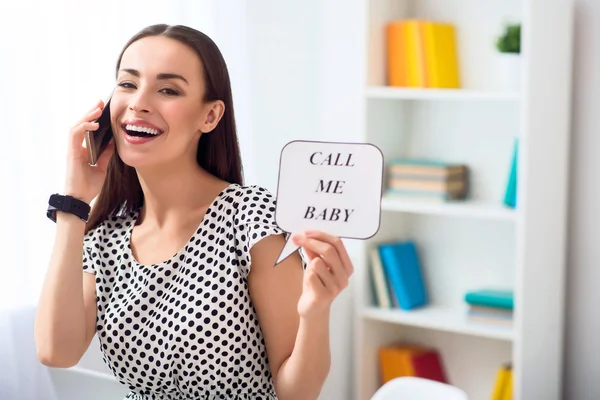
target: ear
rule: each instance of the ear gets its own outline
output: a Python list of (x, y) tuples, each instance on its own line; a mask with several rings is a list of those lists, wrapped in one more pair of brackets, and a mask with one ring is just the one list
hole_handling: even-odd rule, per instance
[(225, 111), (225, 107), (224, 102), (220, 100), (216, 100), (206, 105), (207, 112), (203, 113), (204, 115), (202, 123), (199, 130), (203, 133), (207, 133), (212, 131), (217, 125), (223, 116)]

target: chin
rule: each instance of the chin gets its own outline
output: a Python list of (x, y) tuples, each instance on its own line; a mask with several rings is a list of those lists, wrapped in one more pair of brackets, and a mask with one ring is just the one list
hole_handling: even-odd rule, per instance
[(137, 169), (150, 167), (158, 165), (155, 159), (153, 161), (151, 156), (139, 154), (127, 154), (127, 152), (124, 154), (119, 154), (124, 164), (130, 167)]

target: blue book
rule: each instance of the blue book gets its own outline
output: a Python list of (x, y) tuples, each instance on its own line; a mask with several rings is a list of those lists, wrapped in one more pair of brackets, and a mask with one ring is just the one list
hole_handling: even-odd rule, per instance
[(516, 208), (517, 190), (517, 177), (518, 143), (518, 139), (515, 139), (511, 163), (511, 165), (505, 192), (504, 201), (503, 199), (504, 204), (512, 208)]
[(423, 279), (420, 263), (415, 244), (410, 241), (397, 243), (383, 244), (379, 246), (379, 251), (383, 266), (393, 294), (396, 298), (400, 308), (404, 310), (410, 310), (427, 304), (427, 296)]

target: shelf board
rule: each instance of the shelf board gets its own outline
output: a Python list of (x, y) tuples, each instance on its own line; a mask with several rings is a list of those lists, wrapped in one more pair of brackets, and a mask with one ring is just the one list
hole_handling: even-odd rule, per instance
[(366, 97), (373, 99), (387, 99), (410, 100), (457, 100), (480, 101), (518, 101), (521, 95), (517, 92), (508, 92), (483, 90), (455, 89), (436, 89), (414, 88), (403, 88), (380, 86), (369, 86), (366, 91)]
[(501, 204), (492, 204), (474, 201), (446, 202), (421, 201), (401, 198), (393, 195), (384, 195), (381, 202), (381, 209), (385, 211), (394, 211), (419, 214), (438, 215), (484, 219), (514, 221), (517, 216), (517, 212), (513, 209), (506, 207)]
[(406, 311), (398, 309), (385, 309), (374, 307), (367, 307), (363, 309), (362, 314), (363, 318), (404, 325), (462, 334), (473, 336), (495, 339), (506, 341), (512, 341), (514, 337), (513, 328), (509, 326), (497, 326), (492, 324), (480, 323), (467, 320), (466, 310), (458, 308), (455, 309), (438, 306), (429, 306), (424, 308), (410, 311)]

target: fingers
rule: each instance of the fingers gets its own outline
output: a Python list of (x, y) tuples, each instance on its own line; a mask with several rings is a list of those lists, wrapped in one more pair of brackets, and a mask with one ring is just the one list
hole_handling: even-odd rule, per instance
[[(296, 244), (303, 247), (310, 259), (314, 258), (317, 255), (323, 258), (327, 265), (334, 270), (334, 274), (341, 274), (348, 278), (353, 272), (353, 268), (352, 263), (347, 253), (343, 244), (339, 238), (328, 235), (321, 232), (313, 232), (309, 235), (294, 235), (292, 238)], [(338, 271), (341, 267), (342, 271)]]
[(81, 146), (83, 141), (83, 136), (85, 131), (94, 131), (98, 129), (99, 125), (97, 122), (83, 122), (71, 129), (71, 137), (74, 148), (77, 148)]
[(335, 248), (340, 259), (348, 276), (352, 275), (354, 271), (353, 263), (352, 262), (342, 241), (339, 237), (334, 236), (321, 231), (307, 231), (306, 236), (323, 242), (328, 243)]
[(99, 125), (99, 123), (97, 122), (84, 122), (75, 128), (81, 130), (82, 132), (87, 131), (94, 131), (98, 129)]
[(352, 266), (346, 267), (341, 259), (335, 246), (328, 243), (301, 235), (294, 235), (293, 239), (297, 245), (301, 245), (309, 257), (311, 263), (317, 263), (317, 271), (320, 272), (321, 264), (325, 267), (325, 272), (319, 274), (326, 286), (329, 278), (333, 280), (338, 291), (347, 287), (350, 274), (346, 270)]
[(103, 101), (99, 101), (96, 105), (85, 114), (80, 120), (75, 123), (74, 127), (76, 127), (85, 122), (89, 122), (93, 121), (98, 118), (99, 118), (102, 112), (104, 105)]
[(341, 288), (323, 260), (320, 258), (315, 258), (310, 263), (306, 279), (317, 293), (323, 295), (335, 296), (340, 292)]
[(302, 246), (305, 250), (311, 261), (315, 258), (323, 258), (328, 266), (332, 269), (334, 265), (341, 265), (341, 260), (337, 252), (336, 248), (328, 243), (315, 239), (309, 238), (304, 235), (294, 235), (293, 239), (296, 244)]

